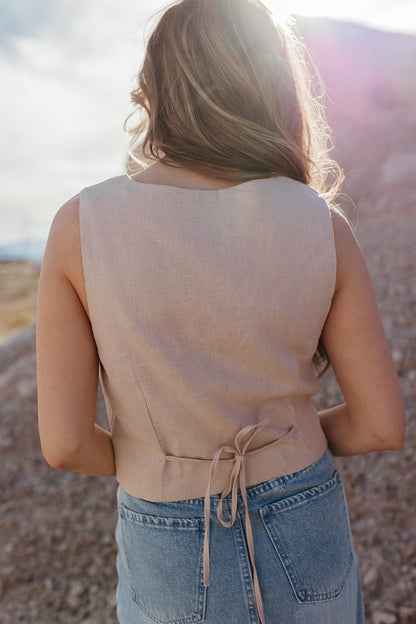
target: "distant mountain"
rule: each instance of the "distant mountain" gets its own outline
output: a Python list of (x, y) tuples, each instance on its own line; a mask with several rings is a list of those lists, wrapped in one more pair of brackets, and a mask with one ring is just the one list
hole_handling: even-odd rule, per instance
[(46, 240), (30, 240), (28, 241), (19, 241), (7, 244), (0, 244), (0, 261), (17, 260), (25, 260), (36, 263), (41, 263), (46, 243)]
[(416, 52), (416, 36), (375, 30), (358, 24), (327, 19), (298, 18), (298, 24), (306, 43), (317, 60), (319, 69), (324, 77), (333, 109), (345, 118), (360, 121), (360, 116), (374, 110), (389, 109), (414, 103), (416, 96), (416, 74), (415, 70)]
[(298, 27), (307, 46), (311, 51), (326, 86), (326, 112), (329, 123), (334, 131), (335, 143), (334, 157), (339, 161), (347, 176), (346, 191), (360, 207), (372, 210), (383, 205), (391, 209), (414, 205), (414, 198), (416, 191), (416, 36), (379, 31), (356, 24), (325, 19), (297, 18)]

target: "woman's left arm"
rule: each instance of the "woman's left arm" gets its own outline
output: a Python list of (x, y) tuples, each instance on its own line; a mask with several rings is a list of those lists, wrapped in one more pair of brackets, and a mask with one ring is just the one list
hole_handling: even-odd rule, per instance
[(115, 474), (114, 455), (110, 433), (94, 423), (98, 383), (99, 360), (90, 322), (83, 275), (79, 220), (79, 197), (77, 196), (65, 204), (58, 212), (52, 224), (42, 264), (38, 296), (36, 339), (37, 357), (38, 415), (40, 439), (44, 457), (53, 468), (70, 470), (94, 476), (110, 476)]

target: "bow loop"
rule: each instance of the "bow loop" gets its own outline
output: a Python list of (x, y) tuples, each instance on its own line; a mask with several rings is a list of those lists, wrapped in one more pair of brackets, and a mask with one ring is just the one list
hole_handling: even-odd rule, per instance
[[(247, 425), (237, 433), (234, 439), (234, 447), (226, 445), (217, 450), (212, 460), (204, 504), (205, 526), (203, 559), (204, 571), (204, 585), (209, 586), (209, 538), (211, 483), (215, 471), (223, 453), (227, 452), (234, 455), (234, 463), (228, 485), (222, 493), (217, 508), (217, 518), (224, 527), (229, 528), (235, 523), (238, 501), (238, 489), (240, 489), (245, 507), (245, 521), (249, 554), (253, 570), (254, 587), (260, 620), (264, 624), (264, 617), (262, 600), (254, 558), (254, 548), (251, 525), (249, 517), (246, 484), (245, 466), (246, 462), (246, 452), (256, 434), (270, 421), (266, 419), (255, 425)], [(231, 492), (232, 496), (231, 501), (231, 517), (229, 521), (223, 520), (223, 501)]]

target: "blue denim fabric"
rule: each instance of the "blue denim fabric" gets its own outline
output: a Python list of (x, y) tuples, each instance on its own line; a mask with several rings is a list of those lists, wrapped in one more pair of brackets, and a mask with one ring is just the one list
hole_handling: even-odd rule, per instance
[[(210, 585), (205, 589), (203, 578), (204, 498), (169, 503), (154, 503), (131, 497), (120, 486), (118, 490), (119, 517), (116, 533), (119, 550), (117, 560), (119, 580), (117, 591), (117, 611), (120, 624), (198, 624), (259, 624), (244, 526), (244, 507), (240, 494), (237, 519), (231, 528), (222, 527), (215, 515), (220, 495), (211, 496)], [(345, 497), (339, 474), (328, 450), (319, 460), (302, 471), (247, 488), (248, 502), (253, 532), (256, 564), (264, 606), (266, 624), (363, 624), (364, 616), (359, 569), (353, 545)], [(226, 497), (224, 517), (230, 512), (230, 497)]]

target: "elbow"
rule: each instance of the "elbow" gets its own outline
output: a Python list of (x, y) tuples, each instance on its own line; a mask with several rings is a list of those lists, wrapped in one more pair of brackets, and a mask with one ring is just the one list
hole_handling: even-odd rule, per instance
[(53, 455), (45, 455), (44, 453), (44, 457), (46, 461), (49, 465), (50, 467), (56, 470), (70, 470), (72, 469), (67, 459)]
[(360, 440), (359, 445), (364, 453), (379, 451), (395, 451), (401, 449), (405, 441), (406, 425), (406, 419), (404, 406), (394, 406), (396, 407), (384, 410), (376, 409), (372, 413), (366, 408), (362, 411), (351, 411), (350, 413), (358, 417), (352, 419), (350, 423), (355, 436)]
[(380, 431), (378, 437), (380, 446), (379, 450), (391, 450), (393, 451), (400, 450), (404, 444), (406, 431), (406, 420), (404, 410), (394, 422), (392, 427), (388, 429), (381, 434)]
[(79, 464), (78, 457), (79, 459), (79, 449), (60, 448), (56, 447), (51, 449), (42, 445), (42, 451), (44, 458), (51, 468), (58, 470), (62, 470), (77, 471), (77, 467)]
[(400, 450), (403, 446), (405, 439), (405, 427), (404, 427), (402, 432), (399, 432), (395, 434), (397, 435), (391, 437), (388, 444), (388, 448), (385, 450)]

